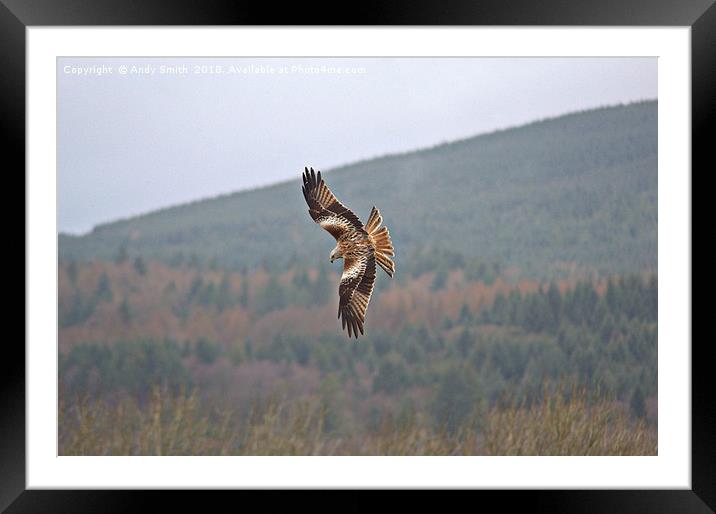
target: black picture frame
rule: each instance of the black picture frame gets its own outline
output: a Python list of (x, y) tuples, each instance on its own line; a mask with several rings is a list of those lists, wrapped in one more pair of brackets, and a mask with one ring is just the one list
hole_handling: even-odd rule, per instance
[[(373, 3), (364, 1), (351, 6), (298, 3), (293, 7), (242, 3), (230, 0), (200, 3), (189, 0), (160, 1), (60, 0), (0, 0), (0, 119), (4, 142), (5, 178), (17, 178), (25, 199), (25, 29), (32, 26), (133, 25), (393, 25), (678, 26), (691, 26), (692, 120), (692, 168), (705, 172), (715, 170), (710, 133), (714, 132), (716, 117), (716, 8), (712, 0), (612, 0), (600, 2), (581, 0), (458, 1)], [(581, 490), (477, 491), (479, 495), (502, 502), (500, 508), (520, 506), (547, 512), (712, 512), (716, 508), (715, 441), (716, 410), (710, 392), (714, 386), (707, 351), (708, 339), (692, 341), (692, 490)], [(26, 490), (25, 433), (25, 351), (18, 338), (5, 338), (0, 379), (0, 510), (8, 512), (99, 512), (147, 510), (147, 500), (160, 500), (166, 509), (169, 492)], [(205, 507), (206, 494), (175, 493), (171, 496), (185, 507)], [(6, 187), (6, 199), (15, 195), (15, 188)], [(25, 259), (25, 229), (23, 225), (23, 263)], [(5, 230), (21, 230), (8, 222)]]

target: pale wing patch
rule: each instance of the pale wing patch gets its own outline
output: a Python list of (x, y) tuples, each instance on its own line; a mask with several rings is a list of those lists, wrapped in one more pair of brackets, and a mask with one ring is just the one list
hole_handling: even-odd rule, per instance
[(352, 229), (350, 226), (345, 220), (336, 216), (331, 216), (329, 217), (322, 217), (316, 220), (318, 224), (332, 235), (337, 239), (348, 230)]
[(366, 265), (366, 260), (360, 259), (345, 259), (345, 265), (341, 279), (341, 283), (346, 284), (352, 280), (362, 275), (365, 269)]
[[(312, 170), (305, 169), (303, 176), (303, 185), (302, 190), (309, 209), (309, 213), (312, 219), (326, 229), (337, 239), (347, 231), (352, 230), (363, 230), (363, 225), (354, 213), (338, 201), (322, 179), (320, 171), (317, 173)], [(330, 220), (326, 226), (321, 222), (325, 220)]]

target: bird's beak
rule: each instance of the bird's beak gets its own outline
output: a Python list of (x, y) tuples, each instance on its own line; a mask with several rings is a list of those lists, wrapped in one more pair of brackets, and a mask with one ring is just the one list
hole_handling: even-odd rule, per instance
[(330, 259), (331, 264), (332, 263), (334, 262), (334, 258), (332, 256)]

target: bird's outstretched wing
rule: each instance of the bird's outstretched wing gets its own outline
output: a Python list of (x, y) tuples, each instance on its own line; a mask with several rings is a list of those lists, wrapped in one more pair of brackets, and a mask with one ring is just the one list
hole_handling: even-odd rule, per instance
[(339, 287), (339, 299), (338, 318), (342, 318), (342, 326), (344, 330), (347, 326), (349, 338), (353, 335), (357, 338), (359, 332), (364, 335), (364, 325), (367, 308), (374, 286), (376, 275), (376, 263), (374, 253), (370, 247), (366, 247), (366, 252), (358, 258), (344, 258), (344, 268)]
[(348, 230), (357, 229), (363, 229), (363, 225), (355, 214), (338, 201), (322, 179), (320, 170), (316, 175), (313, 169), (306, 168), (303, 175), (303, 193), (309, 208), (309, 213), (313, 220), (337, 239)]

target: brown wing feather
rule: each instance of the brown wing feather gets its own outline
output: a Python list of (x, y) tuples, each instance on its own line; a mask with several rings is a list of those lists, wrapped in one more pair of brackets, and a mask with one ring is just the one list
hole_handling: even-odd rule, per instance
[(339, 287), (339, 302), (338, 317), (342, 319), (343, 330), (347, 328), (349, 337), (353, 336), (358, 337), (358, 332), (364, 335), (364, 325), (367, 308), (373, 289), (376, 276), (376, 261), (372, 250), (368, 246), (365, 253), (358, 258), (344, 258), (344, 270)]
[(320, 171), (314, 172), (313, 168), (305, 168), (303, 175), (303, 183), (302, 190), (309, 209), (309, 213), (313, 220), (337, 239), (347, 231), (354, 229), (363, 230), (363, 225), (355, 214), (338, 201), (322, 179)]

